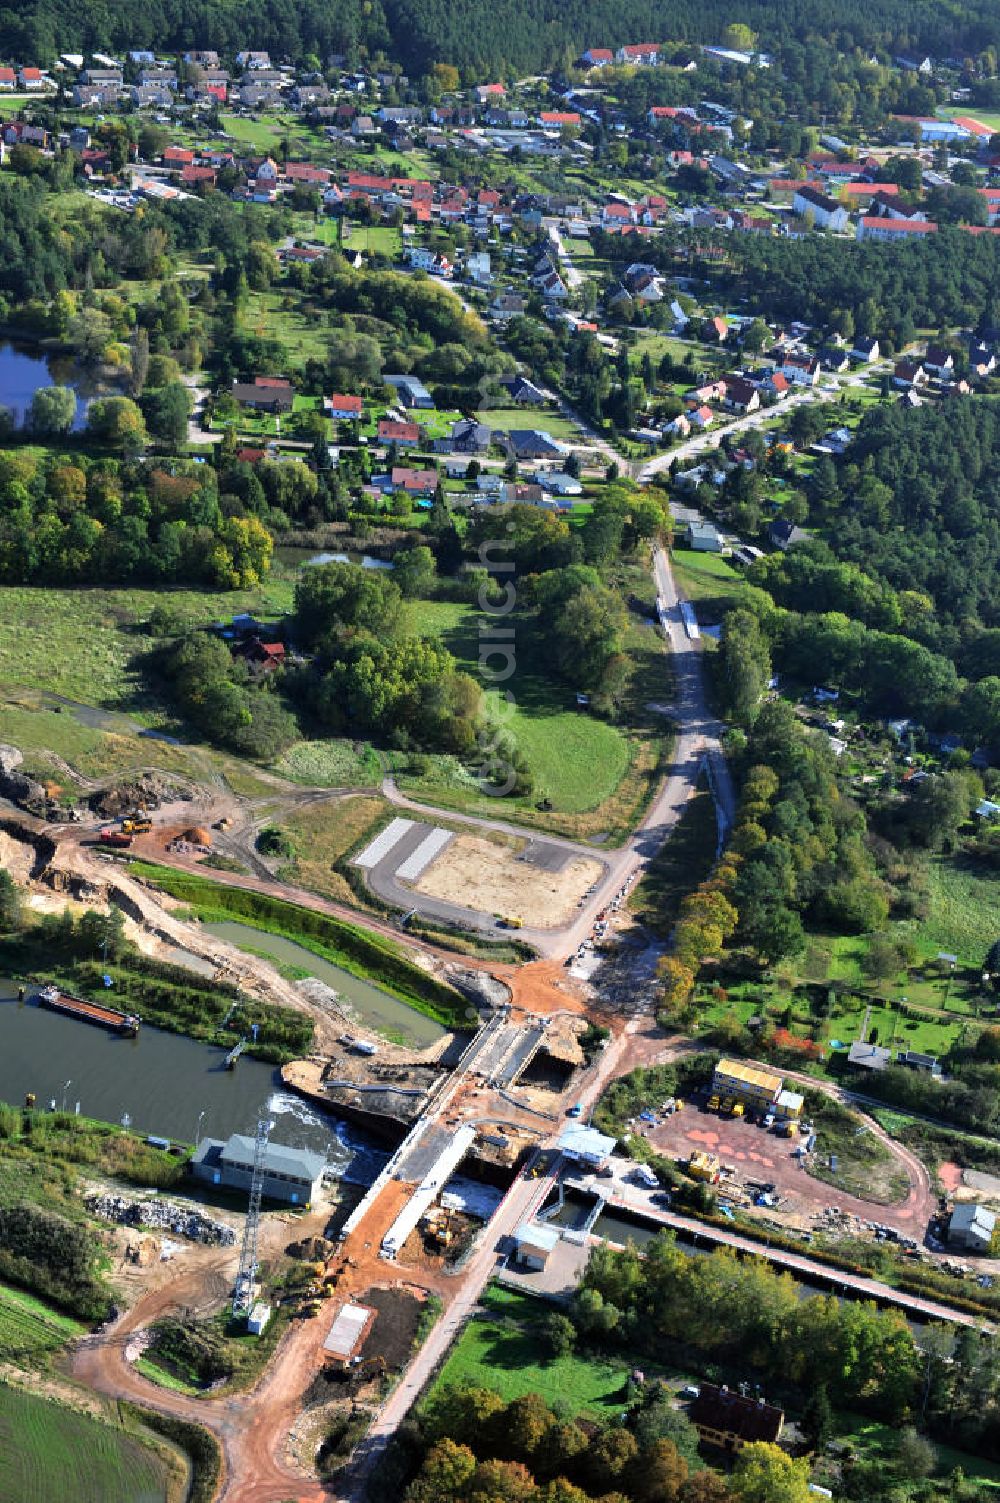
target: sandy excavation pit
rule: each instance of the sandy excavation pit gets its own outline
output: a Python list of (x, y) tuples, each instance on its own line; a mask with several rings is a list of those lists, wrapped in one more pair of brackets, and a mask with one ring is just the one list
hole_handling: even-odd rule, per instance
[(516, 857), (518, 853), (471, 834), (457, 835), (416, 881), (413, 888), (422, 894), (485, 913), (493, 913), (520, 920), (524, 925), (537, 928), (558, 927), (575, 914), (579, 901), (602, 873), (601, 862), (583, 857), (574, 857), (555, 871)]

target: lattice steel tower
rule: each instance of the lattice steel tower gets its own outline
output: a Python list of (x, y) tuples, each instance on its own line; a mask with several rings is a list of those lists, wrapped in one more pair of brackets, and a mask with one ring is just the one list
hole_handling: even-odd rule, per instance
[(257, 1249), (262, 1191), (264, 1157), (274, 1123), (268, 1119), (258, 1119), (256, 1130), (252, 1177), (249, 1195), (249, 1202), (232, 1307), (232, 1316), (236, 1319), (249, 1317), (253, 1302), (255, 1277), (257, 1269)]

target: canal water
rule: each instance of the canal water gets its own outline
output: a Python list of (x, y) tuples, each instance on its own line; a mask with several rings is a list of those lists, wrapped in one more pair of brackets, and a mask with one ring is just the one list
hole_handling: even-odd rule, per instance
[(271, 956), (280, 961), (299, 967), (330, 986), (351, 1007), (358, 1019), (373, 1029), (383, 1031), (415, 1048), (424, 1048), (438, 1041), (446, 1031), (440, 1024), (366, 981), (358, 978), (330, 963), (295, 942), (239, 922), (227, 920), (204, 924), (204, 930), (235, 946)]
[(369, 1184), (388, 1158), (361, 1130), (319, 1110), (284, 1088), (276, 1067), (243, 1055), (232, 1072), (224, 1069), (225, 1050), (143, 1025), (136, 1040), (118, 1037), (105, 1029), (17, 1001), (17, 984), (0, 979), (0, 1099), (19, 1106), (30, 1091), (41, 1109), (54, 1104), (104, 1121), (121, 1122), (125, 1116), (134, 1130), (193, 1143), (202, 1112), (201, 1135), (225, 1140), (233, 1132), (253, 1133), (258, 1117), (268, 1115), (274, 1122), (273, 1141), (283, 1145), (312, 1148), (325, 1153), (335, 1174), (356, 1183)]

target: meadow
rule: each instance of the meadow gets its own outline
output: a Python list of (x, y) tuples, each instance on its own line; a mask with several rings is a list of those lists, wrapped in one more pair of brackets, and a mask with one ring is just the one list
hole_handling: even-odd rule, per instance
[[(484, 1314), (468, 1322), (443, 1366), (435, 1387), (464, 1382), (489, 1387), (506, 1402), (526, 1393), (538, 1393), (547, 1404), (561, 1404), (571, 1411), (605, 1421), (620, 1412), (624, 1404), (628, 1377), (633, 1364), (624, 1357), (619, 1359), (575, 1353), (547, 1360), (541, 1355), (542, 1343), (539, 1327), (549, 1307), (537, 1298), (494, 1285), (483, 1296)], [(648, 1376), (656, 1376), (645, 1359), (642, 1365)]]

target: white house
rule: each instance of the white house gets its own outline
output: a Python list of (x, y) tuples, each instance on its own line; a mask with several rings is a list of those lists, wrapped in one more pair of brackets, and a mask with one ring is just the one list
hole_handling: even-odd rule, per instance
[(847, 209), (835, 200), (809, 186), (801, 186), (794, 194), (792, 206), (794, 214), (802, 218), (809, 216), (816, 227), (838, 233), (847, 229), (850, 221)]

